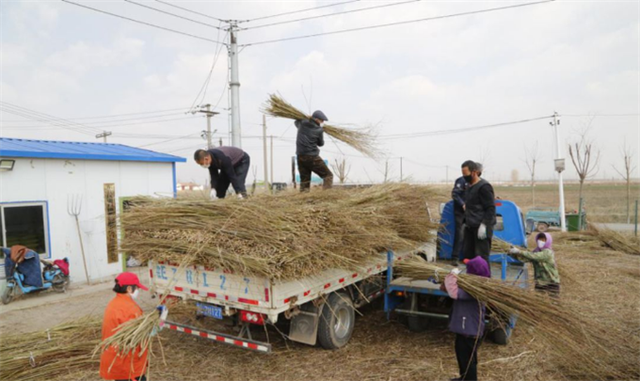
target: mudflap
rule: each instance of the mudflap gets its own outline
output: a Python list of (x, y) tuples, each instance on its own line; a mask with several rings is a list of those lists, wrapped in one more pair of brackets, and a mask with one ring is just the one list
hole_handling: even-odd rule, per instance
[(292, 317), (290, 328), (289, 337), (290, 340), (313, 346), (317, 344), (317, 337), (319, 318), (322, 310), (323, 303), (318, 307), (315, 306), (313, 302), (308, 302), (302, 306), (296, 315)]

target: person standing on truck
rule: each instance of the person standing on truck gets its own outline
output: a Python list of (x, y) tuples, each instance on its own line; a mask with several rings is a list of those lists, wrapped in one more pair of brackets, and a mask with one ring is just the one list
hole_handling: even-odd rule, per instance
[(488, 264), (493, 232), (493, 228), (496, 223), (496, 214), (494, 190), (490, 183), (480, 177), (481, 170), (475, 162), (465, 162), (470, 175), (466, 179), (470, 179), (468, 187), (466, 191), (465, 208), (465, 222), (463, 252), (464, 258), (471, 259), (477, 256), (483, 257)]
[(463, 230), (465, 211), (465, 195), (468, 183), (471, 179), (471, 173), (468, 167), (472, 160), (467, 160), (461, 165), (462, 176), (455, 180), (454, 186), (451, 193), (454, 210), (455, 228), (454, 241), (452, 253), (452, 258), (455, 262), (460, 259), (460, 254), (463, 244)]
[(198, 149), (194, 154), (194, 160), (204, 168), (209, 170), (211, 182), (211, 189), (210, 196), (212, 200), (220, 199), (224, 199), (230, 185), (232, 185), (236, 193), (238, 198), (246, 198), (247, 194), (245, 186), (245, 182), (250, 165), (250, 158), (248, 154), (239, 148), (225, 146), (222, 146), (207, 150)]
[(535, 285), (535, 289), (541, 291), (546, 292), (552, 296), (559, 296), (560, 290), (560, 278), (555, 259), (555, 255), (552, 246), (552, 236), (548, 233), (539, 233), (536, 237), (536, 247), (532, 252), (520, 250), (519, 248), (513, 247), (509, 250), (509, 254), (524, 262), (532, 262), (534, 269)]
[(323, 179), (323, 189), (328, 189), (332, 187), (333, 181), (333, 174), (319, 155), (320, 152), (319, 147), (324, 146), (324, 134), (323, 125), (328, 119), (322, 111), (318, 110), (312, 114), (310, 119), (295, 120), (295, 125), (297, 129), (296, 150), (298, 168), (300, 175), (300, 192), (306, 192), (310, 190), (310, 185), (312, 172), (315, 173)]
[[(102, 341), (114, 335), (121, 325), (142, 315), (143, 311), (135, 301), (138, 297), (140, 289), (147, 291), (149, 289), (141, 284), (137, 275), (129, 272), (124, 272), (117, 276), (113, 290), (117, 294), (106, 307), (102, 327)], [(141, 354), (139, 349), (126, 356), (119, 356), (115, 347), (109, 347), (103, 351), (100, 361), (100, 376), (106, 380), (125, 380), (146, 381), (146, 371), (148, 366), (147, 351)]]
[[(477, 380), (477, 353), (482, 341), (485, 322), (485, 306), (466, 292), (458, 287), (457, 276), (460, 272), (459, 268), (454, 268), (451, 273), (446, 276), (444, 282), (444, 289), (453, 300), (453, 304), (449, 326), (450, 330), (456, 335), (455, 342), (455, 351), (459, 369), (460, 377), (452, 380)], [(489, 264), (480, 256), (466, 262), (467, 274), (485, 277), (490, 277)]]

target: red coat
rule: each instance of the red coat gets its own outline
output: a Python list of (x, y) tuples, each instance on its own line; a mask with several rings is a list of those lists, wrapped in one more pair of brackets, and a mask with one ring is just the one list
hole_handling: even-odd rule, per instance
[[(139, 349), (134, 353), (124, 357), (118, 356), (114, 347), (110, 347), (103, 352), (101, 356), (100, 369), (100, 375), (104, 380), (110, 380), (135, 379), (146, 373), (148, 352), (139, 357)], [(106, 307), (102, 328), (102, 341), (116, 333), (115, 329), (119, 327), (123, 323), (141, 316), (143, 312), (134, 300), (127, 294), (116, 294), (116, 296)]]

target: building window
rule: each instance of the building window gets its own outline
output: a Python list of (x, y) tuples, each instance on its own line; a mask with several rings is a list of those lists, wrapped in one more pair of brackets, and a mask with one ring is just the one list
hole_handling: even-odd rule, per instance
[(107, 251), (108, 263), (114, 263), (118, 262), (118, 243), (117, 230), (116, 209), (115, 184), (104, 184), (104, 199), (105, 209), (106, 231)]
[(2, 247), (10, 247), (16, 245), (22, 245), (38, 253), (43, 258), (50, 258), (47, 209), (45, 202), (38, 202), (36, 203), (14, 203), (0, 204), (0, 226), (2, 234)]

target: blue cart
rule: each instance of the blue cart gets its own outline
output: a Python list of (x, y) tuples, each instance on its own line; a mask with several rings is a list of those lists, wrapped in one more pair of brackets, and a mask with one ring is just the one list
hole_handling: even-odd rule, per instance
[[(416, 280), (406, 277), (394, 277), (393, 266), (393, 252), (387, 252), (387, 280), (384, 305), (387, 318), (391, 318), (391, 312), (405, 316), (410, 330), (415, 331), (422, 331), (427, 328), (431, 319), (448, 319), (453, 301), (449, 297), (447, 293), (440, 290), (439, 279), (425, 280)], [(494, 239), (499, 238), (514, 245), (525, 246), (526, 241), (523, 218), (520, 209), (512, 202), (504, 200), (496, 200), (497, 223), (494, 229)], [(491, 253), (490, 258), (490, 265), (493, 278), (498, 278), (517, 287), (527, 288), (528, 283), (528, 270), (526, 264), (512, 258), (505, 253)], [(444, 205), (440, 222), (441, 227), (438, 233), (438, 245), (433, 249), (437, 251), (437, 261), (447, 264), (451, 263), (451, 257), (455, 227), (455, 220), (453, 216), (453, 204), (450, 202)], [(497, 322), (490, 319), (487, 325), (487, 335), (495, 342), (499, 344), (507, 344), (518, 317), (512, 315), (507, 321)], [(464, 272), (465, 266), (460, 264), (460, 269)]]

